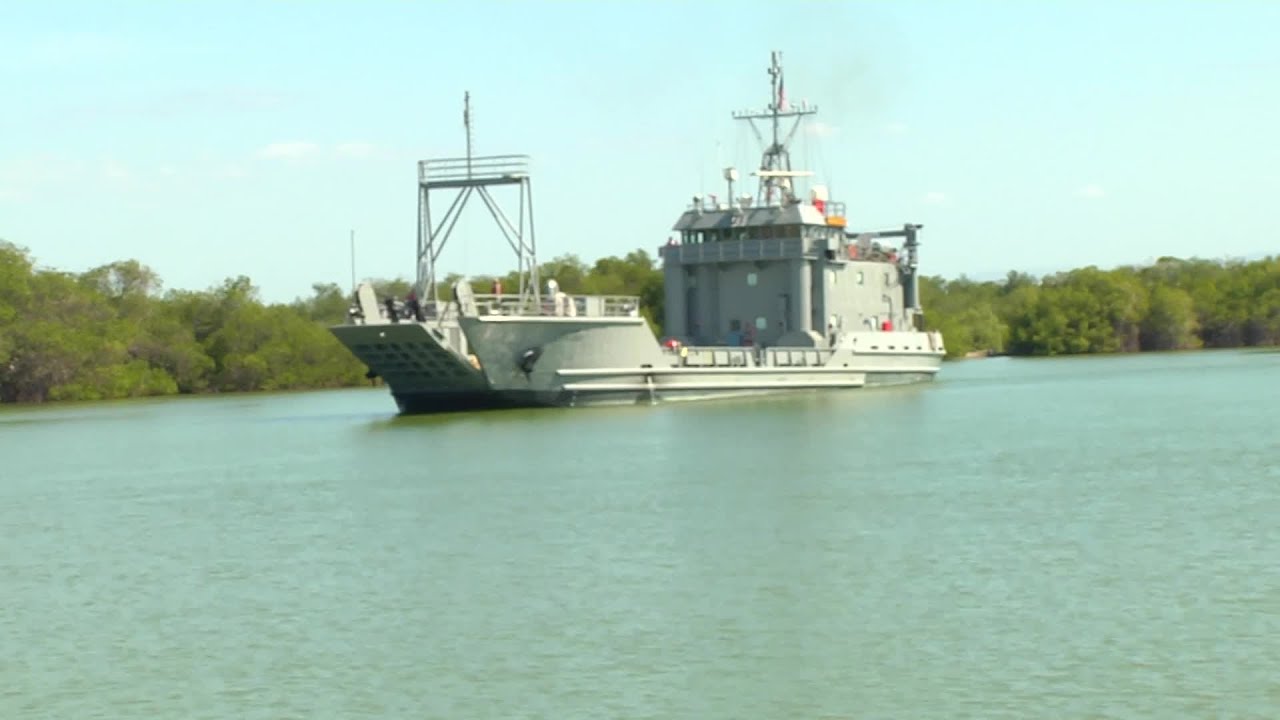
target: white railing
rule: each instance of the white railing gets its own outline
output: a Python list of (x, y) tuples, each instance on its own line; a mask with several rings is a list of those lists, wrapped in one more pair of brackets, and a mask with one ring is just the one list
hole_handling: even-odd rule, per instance
[[(558, 297), (542, 296), (536, 303), (532, 297), (525, 297), (523, 302), (518, 294), (477, 294), (472, 296), (476, 313), (480, 315), (525, 316), (614, 317), (639, 317), (640, 302), (638, 296), (571, 295), (560, 293)], [(449, 301), (439, 301), (423, 305), (424, 313), (430, 319), (455, 319), (458, 314), (457, 304)]]
[(755, 348), (750, 347), (686, 346), (678, 349), (670, 349), (666, 351), (679, 357), (681, 365), (688, 367), (754, 367), (758, 365), (758, 355)]
[[(635, 317), (639, 315), (640, 299), (635, 296), (589, 295), (572, 295), (559, 293), (555, 296), (543, 295), (535, 302), (532, 297), (527, 297), (522, 301), (519, 296), (483, 294), (473, 296), (477, 312), (482, 315), (523, 316), (613, 317)], [(456, 311), (457, 306), (449, 304)]]
[(716, 241), (712, 242), (663, 246), (662, 251), (665, 260), (673, 260), (683, 263), (724, 262), (795, 258), (803, 257), (807, 248), (802, 238), (776, 238), (770, 239), (758, 238), (754, 239)]
[(451, 158), (419, 161), (419, 179), (421, 183), (497, 180), (515, 180), (529, 175), (530, 159), (525, 155), (503, 155), (466, 158)]
[(836, 351), (828, 348), (768, 348), (721, 346), (686, 346), (663, 349), (666, 353), (677, 357), (680, 365), (688, 367), (776, 367), (783, 368), (806, 367), (823, 367)]
[[(523, 317), (552, 316), (597, 318), (602, 317), (640, 317), (640, 302), (638, 296), (590, 295), (571, 295), (560, 293), (557, 297), (543, 296), (536, 303), (532, 297), (527, 297), (522, 301), (518, 294), (478, 294), (472, 296), (473, 308), (478, 315)], [(457, 302), (438, 300), (421, 303), (423, 321), (436, 322), (456, 320), (459, 314)], [(393, 303), (397, 322), (413, 322), (417, 319), (408, 304), (396, 299)], [(392, 322), (385, 301), (377, 304), (378, 321)], [(367, 323), (371, 319), (365, 318), (362, 322)]]
[(826, 348), (766, 348), (765, 353), (765, 361), (767, 365), (775, 367), (817, 367), (825, 365), (833, 354), (834, 350)]

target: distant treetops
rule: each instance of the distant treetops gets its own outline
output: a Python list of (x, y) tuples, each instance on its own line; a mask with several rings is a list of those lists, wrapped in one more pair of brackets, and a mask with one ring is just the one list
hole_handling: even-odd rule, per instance
[(1107, 271), (1086, 267), (1037, 279), (1012, 271), (1003, 282), (948, 281), (934, 277), (922, 279), (922, 297), (928, 326), (943, 332), (949, 353), (959, 356), (975, 351), (1038, 356), (1280, 344), (1280, 258), (1271, 257), (1251, 262), (1164, 258), (1147, 267), (1126, 267)]
[[(351, 298), (334, 283), (314, 283), (312, 296), (286, 304), (263, 304), (249, 279), (241, 276), (204, 291), (162, 290), (158, 276), (136, 260), (116, 262), (78, 274), (36, 268), (26, 250), (0, 240), (0, 403), (104, 399), (167, 394), (342, 387), (367, 383), (362, 365), (329, 334), (327, 325), (343, 322)], [(1223, 262), (1164, 258), (1153, 265), (1104, 271), (1091, 266), (1038, 279), (1013, 271), (1000, 283), (922, 278), (922, 296), (928, 328), (942, 331), (952, 357), (976, 351), (1020, 355), (1050, 355), (1280, 344), (1280, 259)], [(640, 295), (643, 313), (656, 335), (662, 336), (663, 273), (646, 251), (638, 250), (621, 257), (603, 257), (590, 266), (570, 254), (540, 265), (541, 278), (554, 278), (564, 293)], [(411, 284), (400, 279), (374, 282), (379, 297), (405, 298)], [(495, 281), (513, 289), (519, 282), (515, 272), (502, 277), (472, 278), (476, 292), (490, 292)], [(442, 291), (459, 276), (449, 276), (441, 285)]]

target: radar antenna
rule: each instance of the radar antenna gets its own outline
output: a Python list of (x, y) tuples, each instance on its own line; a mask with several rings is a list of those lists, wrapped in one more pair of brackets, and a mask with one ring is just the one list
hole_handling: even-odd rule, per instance
[[(795, 198), (790, 178), (812, 174), (792, 170), (788, 147), (793, 139), (804, 116), (816, 114), (819, 109), (805, 101), (796, 106), (789, 105), (786, 99), (780, 51), (772, 51), (771, 56), (771, 65), (768, 72), (771, 77), (772, 101), (764, 111), (742, 111), (733, 113), (734, 119), (747, 121), (759, 142), (764, 146), (760, 170), (755, 173), (760, 179), (758, 202), (764, 205), (772, 204), (776, 190), (780, 202)], [(769, 120), (771, 124), (771, 141), (767, 144), (755, 120)], [(789, 130), (782, 139), (780, 133), (783, 119), (795, 118)]]

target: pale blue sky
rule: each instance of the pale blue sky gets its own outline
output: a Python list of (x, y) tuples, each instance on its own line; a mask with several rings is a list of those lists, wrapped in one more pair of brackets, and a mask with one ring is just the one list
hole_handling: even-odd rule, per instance
[[(723, 192), (720, 169), (731, 163), (748, 172), (759, 160), (753, 138), (728, 113), (768, 102), (768, 51), (783, 50), (789, 98), (819, 104), (818, 122), (794, 149), (793, 160), (817, 170), (860, 229), (922, 222), (924, 272), (954, 277), (1148, 261), (1160, 255), (1249, 256), (1278, 250), (1273, 201), (1280, 187), (1280, 2), (645, 2), (216, 2), (10, 2), (0, 7), (0, 236), (28, 247), (42, 265), (77, 271), (117, 259), (136, 258), (158, 270), (168, 287), (205, 288), (233, 275), (248, 274), (271, 301), (307, 294), (313, 280), (349, 284), (348, 230), (357, 232), (359, 275), (412, 277), (416, 221), (415, 161), (462, 153), (462, 90), (472, 91), (478, 152), (532, 154), (540, 260), (571, 251), (587, 260), (660, 245), (695, 191)], [(443, 268), (475, 273), (507, 270), (512, 262), (477, 204), (459, 230), (481, 233), (470, 244), (459, 234), (446, 251)]]

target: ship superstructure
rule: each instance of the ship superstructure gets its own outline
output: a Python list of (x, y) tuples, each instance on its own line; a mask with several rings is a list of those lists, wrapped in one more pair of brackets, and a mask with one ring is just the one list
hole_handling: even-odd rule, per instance
[[(787, 106), (779, 54), (774, 52), (770, 69), (774, 96), (764, 112), (733, 114), (751, 125), (764, 147), (759, 169), (752, 173), (759, 180), (756, 194), (732, 195), (738, 169), (725, 168), (728, 202), (698, 195), (672, 228), (679, 234), (661, 252), (664, 268), (666, 333), (690, 344), (807, 347), (835, 347), (849, 332), (921, 329), (917, 274), (919, 224), (908, 224), (899, 229), (855, 233), (848, 231), (844, 203), (830, 201), (826, 186), (814, 184), (804, 198), (796, 190), (797, 181), (814, 173), (792, 169), (788, 147), (803, 117), (817, 113), (816, 106)], [(767, 121), (772, 134), (763, 137), (755, 122)], [(901, 239), (901, 251), (888, 245), (888, 239)]]

